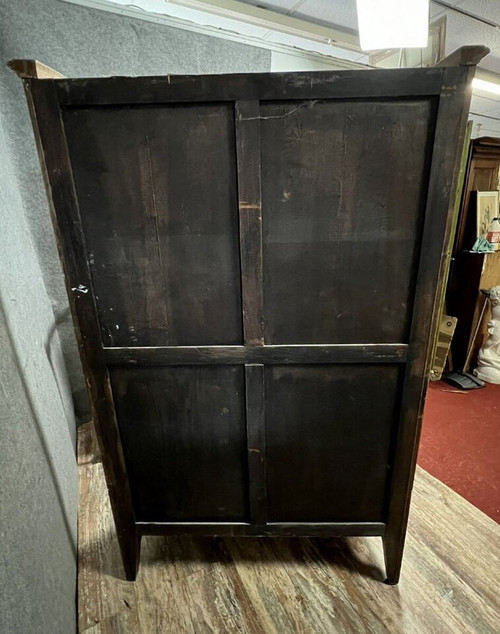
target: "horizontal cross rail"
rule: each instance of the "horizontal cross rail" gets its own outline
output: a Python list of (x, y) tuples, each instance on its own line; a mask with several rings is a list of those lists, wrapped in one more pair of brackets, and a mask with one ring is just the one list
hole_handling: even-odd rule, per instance
[(109, 365), (185, 365), (208, 364), (244, 364), (251, 363), (274, 364), (310, 364), (351, 363), (405, 363), (407, 358), (407, 344), (384, 344), (319, 344), (297, 345), (271, 345), (250, 347), (240, 346), (170, 346), (148, 347), (108, 347), (103, 349), (105, 362)]

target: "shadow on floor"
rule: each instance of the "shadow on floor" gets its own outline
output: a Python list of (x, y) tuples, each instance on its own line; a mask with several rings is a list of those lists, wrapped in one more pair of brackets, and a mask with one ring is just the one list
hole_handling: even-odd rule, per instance
[[(216, 566), (226, 567), (241, 563), (247, 564), (282, 565), (296, 564), (341, 569), (378, 581), (384, 581), (385, 575), (383, 568), (368, 562), (373, 559), (373, 550), (366, 546), (366, 556), (359, 556), (359, 539), (371, 541), (381, 538), (348, 538), (250, 537), (148, 536), (142, 539), (140, 570), (161, 565), (182, 566), (188, 575), (202, 570), (207, 571)], [(80, 550), (80, 560), (93, 569), (114, 577), (125, 579), (115, 534), (109, 534), (99, 549), (99, 559)], [(355, 549), (352, 542), (358, 540)]]

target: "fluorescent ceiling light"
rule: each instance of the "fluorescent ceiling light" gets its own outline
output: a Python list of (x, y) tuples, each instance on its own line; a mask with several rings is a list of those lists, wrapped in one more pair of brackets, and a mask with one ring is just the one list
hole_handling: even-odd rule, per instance
[(429, 0), (357, 0), (357, 7), (360, 44), (363, 51), (382, 49), (401, 48), (426, 48), (428, 43), (429, 23)]
[(327, 26), (301, 19), (287, 13), (277, 13), (270, 9), (250, 4), (240, 0), (166, 0), (167, 4), (172, 4), (216, 15), (222, 18), (230, 19), (275, 31), (320, 42), (333, 44), (353, 50), (359, 51), (359, 40), (357, 34), (347, 29), (334, 25)]
[(488, 81), (475, 77), (472, 81), (472, 87), (479, 90), (495, 94), (500, 96), (500, 86), (499, 84)]

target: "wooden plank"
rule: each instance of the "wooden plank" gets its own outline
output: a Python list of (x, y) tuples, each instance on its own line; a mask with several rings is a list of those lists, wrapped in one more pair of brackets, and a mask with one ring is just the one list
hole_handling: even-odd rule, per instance
[(321, 523), (307, 522), (287, 523), (269, 522), (265, 524), (233, 523), (208, 523), (198, 522), (194, 523), (150, 522), (136, 522), (137, 531), (142, 535), (187, 535), (210, 536), (235, 536), (239, 535), (256, 536), (292, 536), (311, 537), (316, 536), (320, 537), (365, 536), (383, 536), (385, 532), (385, 524), (380, 522), (327, 522)]
[(236, 151), (238, 181), (241, 277), (244, 341), (245, 345), (264, 345), (262, 276), (263, 272), (262, 255), (262, 208), (260, 174), (260, 106), (258, 101), (237, 101), (235, 105)]
[(413, 311), (408, 362), (403, 392), (394, 463), (388, 509), (385, 548), (388, 583), (398, 583), (418, 448), (425, 395), (431, 368), (435, 337), (437, 333), (440, 301), (445, 280), (443, 274), (446, 264), (446, 252), (452, 225), (454, 195), (460, 170), (460, 156), (462, 152), (471, 93), (467, 88), (474, 73), (474, 67), (464, 66), (460, 68), (445, 68), (442, 91), (439, 103), (426, 208), (418, 276), (415, 294), (416, 299)]
[(266, 469), (265, 426), (264, 365), (245, 365), (245, 386), (247, 439), (250, 512), (251, 524), (260, 525), (267, 523), (267, 502)]
[[(89, 454), (87, 458), (79, 452), (80, 474), (79, 492), (80, 502), (78, 517), (78, 590), (79, 632), (87, 631), (91, 627), (95, 627), (113, 617), (124, 608), (123, 614), (128, 617), (131, 611), (126, 606), (135, 604), (135, 585), (123, 580), (123, 565), (112, 517), (101, 461), (99, 454)], [(79, 451), (83, 442), (86, 443), (91, 434), (78, 433)], [(107, 570), (107, 574), (96, 575), (96, 569)], [(135, 631), (130, 622), (130, 631)]]
[(197, 345), (238, 344), (243, 343), (238, 241), (237, 196), (234, 133), (234, 112), (231, 104), (204, 103), (127, 109), (89, 109), (64, 111), (63, 116), (87, 249), (103, 344), (109, 346)]
[[(428, 143), (435, 124), (435, 105), (433, 99), (379, 100), (374, 98), (362, 102), (349, 100), (262, 103), (261, 125), (264, 269), (265, 340), (267, 344), (397, 342), (408, 342), (422, 223), (428, 177)], [(385, 159), (369, 161), (365, 158), (367, 129), (370, 133), (370, 152)], [(394, 173), (406, 174), (405, 178), (394, 179)], [(361, 179), (357, 168), (363, 164)]]
[(137, 521), (248, 521), (247, 451), (245, 417), (245, 379), (242, 365), (200, 365), (191, 366), (112, 368), (110, 375), (123, 449), (126, 461)]
[(87, 262), (86, 252), (70, 163), (67, 150), (61, 114), (52, 83), (48, 80), (41, 81), (26, 79), (24, 84), (48, 197), (52, 219), (62, 265), (65, 273), (66, 288), (73, 318), (94, 421), (102, 454), (107, 483), (127, 579), (134, 579), (139, 562), (140, 543), (135, 530), (135, 520), (128, 480), (116, 419), (108, 374), (103, 361), (100, 342), (100, 336), (92, 290), (92, 282)]
[(266, 403), (266, 439), (268, 522), (384, 522), (385, 505), (392, 455), (395, 420), (399, 404), (399, 393), (403, 369), (400, 365), (335, 365), (275, 365), (266, 367), (265, 383)]
[(360, 71), (322, 71), (302, 73), (279, 73), (226, 75), (180, 76), (173, 75), (150, 77), (119, 77), (58, 80), (55, 85), (61, 104), (68, 106), (126, 104), (215, 101), (305, 99), (349, 98), (353, 99), (427, 96), (440, 94), (445, 68), (423, 68), (419, 69), (381, 69)]
[(108, 365), (148, 365), (153, 366), (172, 365), (225, 364), (263, 363), (268, 364), (319, 363), (405, 363), (408, 346), (403, 344), (320, 344), (318, 345), (272, 345), (252, 347), (234, 346), (175, 346), (103, 348), (103, 355)]

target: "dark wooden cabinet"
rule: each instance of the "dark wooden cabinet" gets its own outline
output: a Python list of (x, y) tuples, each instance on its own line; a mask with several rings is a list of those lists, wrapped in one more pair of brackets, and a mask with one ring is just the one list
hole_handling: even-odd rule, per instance
[(183, 533), (219, 535), (378, 535), (384, 538), (388, 583), (398, 582), (422, 410), (437, 316), (435, 297), (442, 286), (441, 271), (467, 117), (470, 82), (479, 50), (458, 58), (461, 64), (437, 68), (250, 75), (83, 79), (24, 79), (52, 205), (120, 543), (128, 579), (136, 575), (141, 535)]

